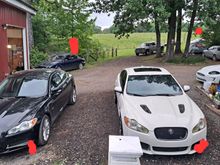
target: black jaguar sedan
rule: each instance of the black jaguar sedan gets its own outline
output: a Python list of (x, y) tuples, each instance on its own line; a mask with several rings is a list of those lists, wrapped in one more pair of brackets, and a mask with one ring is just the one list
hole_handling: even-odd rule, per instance
[(5, 153), (17, 150), (26, 147), (28, 140), (34, 140), (36, 144), (40, 145), (44, 145), (47, 143), (50, 136), (51, 126), (59, 115), (64, 109), (67, 104), (74, 104), (76, 101), (76, 89), (73, 77), (69, 74), (61, 70), (55, 69), (35, 69), (37, 70), (21, 71), (16, 73), (10, 76), (4, 80), (0, 85), (0, 153)]
[(59, 68), (63, 70), (67, 71), (75, 69), (83, 69), (83, 68), (85, 65), (85, 59), (81, 57), (76, 55), (72, 55), (68, 53), (63, 54), (55, 55), (50, 61), (46, 61), (41, 64), (35, 68), (54, 68), (58, 69)]

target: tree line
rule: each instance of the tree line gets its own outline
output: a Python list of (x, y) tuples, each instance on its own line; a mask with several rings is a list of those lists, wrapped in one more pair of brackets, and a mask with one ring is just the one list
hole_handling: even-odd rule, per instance
[[(219, 13), (220, 7), (220, 1), (216, 0), (128, 0), (96, 0), (92, 5), (95, 12), (99, 13), (103, 12), (104, 13), (112, 12), (116, 13), (114, 20), (114, 31), (111, 31), (119, 38), (124, 36), (129, 38), (129, 34), (138, 30), (141, 26), (145, 25), (145, 29), (149, 23), (154, 25), (154, 29), (156, 36), (157, 52), (157, 56), (161, 56), (160, 48), (161, 44), (161, 32), (167, 29), (167, 39), (166, 60), (168, 61), (173, 59), (175, 54), (182, 54), (186, 57), (188, 54), (191, 38), (193, 31), (196, 27), (203, 27), (204, 31), (202, 36), (207, 40), (208, 44), (220, 44), (220, 37), (218, 27), (220, 23), (220, 17)], [(187, 29), (187, 35), (184, 52), (182, 52), (181, 47), (181, 39), (182, 35), (183, 27)], [(187, 21), (187, 28), (185, 26)]]

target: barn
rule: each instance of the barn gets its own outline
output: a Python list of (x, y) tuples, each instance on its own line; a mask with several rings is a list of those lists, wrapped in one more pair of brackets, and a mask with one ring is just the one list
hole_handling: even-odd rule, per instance
[(33, 42), (31, 20), (31, 16), (36, 14), (36, 10), (32, 6), (25, 2), (21, 0), (0, 0), (0, 81), (10, 74), (12, 74), (19, 70), (25, 70), (30, 68), (30, 49)]

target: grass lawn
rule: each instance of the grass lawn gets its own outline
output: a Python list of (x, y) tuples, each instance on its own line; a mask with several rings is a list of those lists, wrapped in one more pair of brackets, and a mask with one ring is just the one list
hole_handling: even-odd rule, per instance
[[(111, 49), (112, 47), (114, 48), (118, 48), (118, 55), (121, 56), (130, 56), (134, 55), (134, 51), (137, 46), (144, 42), (156, 41), (156, 38), (155, 33), (132, 33), (129, 38), (124, 37), (120, 39), (117, 38), (116, 39), (114, 34), (95, 34), (93, 35), (93, 39), (97, 40), (102, 44), (104, 48)], [(187, 33), (183, 31), (182, 36), (182, 50), (184, 50), (186, 37), (187, 37)], [(162, 44), (165, 44), (167, 39), (167, 33), (162, 33), (161, 36), (161, 40)], [(192, 40), (199, 37), (192, 36)]]

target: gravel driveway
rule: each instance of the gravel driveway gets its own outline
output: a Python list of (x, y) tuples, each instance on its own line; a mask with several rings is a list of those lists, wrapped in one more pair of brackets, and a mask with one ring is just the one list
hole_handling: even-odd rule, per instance
[(108, 136), (118, 134), (119, 124), (116, 109), (113, 98), (113, 87), (116, 76), (122, 68), (140, 65), (152, 65), (164, 67), (173, 74), (182, 85), (191, 85), (190, 97), (195, 101), (206, 115), (208, 124), (208, 140), (210, 145), (206, 151), (201, 155), (171, 156), (154, 156), (144, 155), (141, 159), (141, 164), (145, 165), (154, 164), (184, 164), (182, 165), (191, 164), (197, 165), (202, 164), (206, 164), (215, 165), (220, 164), (220, 117), (209, 111), (205, 105), (210, 102), (205, 96), (200, 94), (195, 88), (198, 84), (195, 80), (195, 72), (202, 66), (185, 66), (165, 64), (161, 63), (158, 59), (154, 59), (151, 57), (129, 57), (111, 61), (96, 67), (79, 71), (73, 71), (72, 74), (74, 75), (77, 86), (78, 96), (78, 102), (73, 106), (68, 106), (53, 126), (51, 137), (48, 144), (46, 146), (38, 148), (37, 154), (33, 156), (29, 156), (27, 150), (23, 150), (18, 152), (0, 156), (0, 164), (23, 164), (51, 164), (55, 165), (64, 164), (80, 164), (91, 165), (100, 164), (107, 165), (108, 141)]

